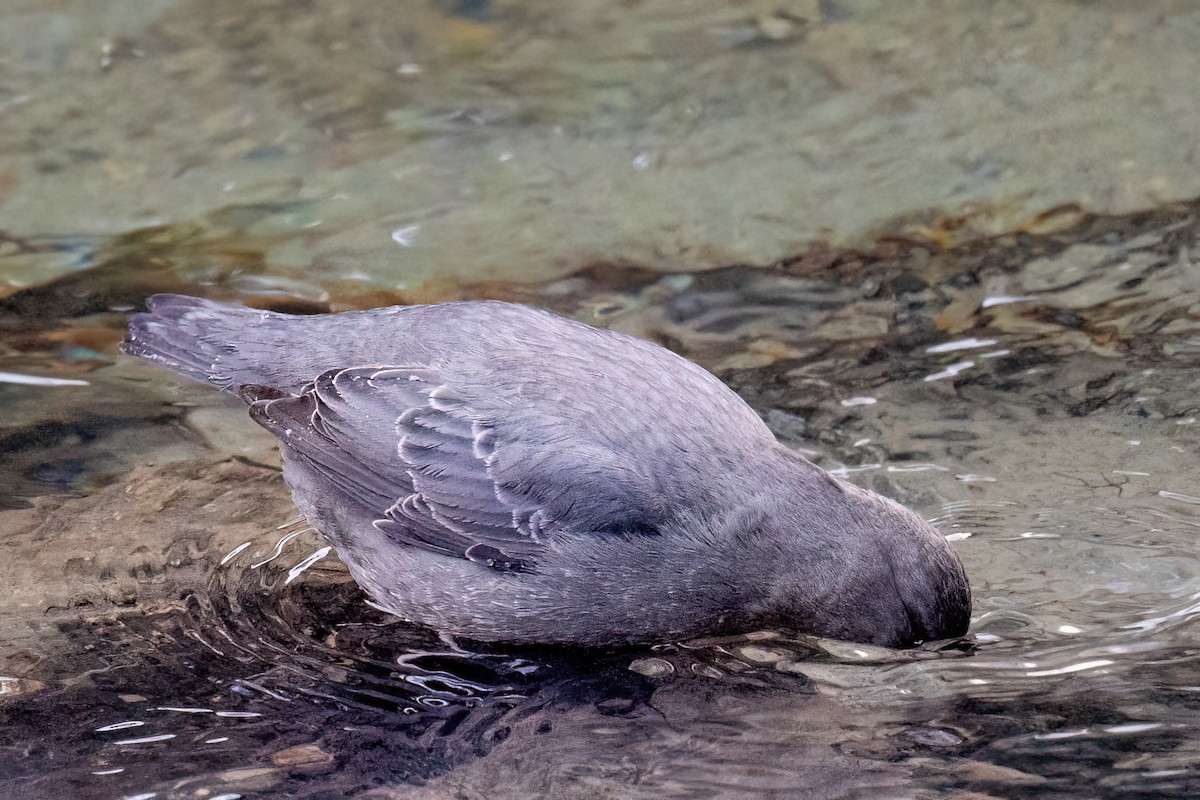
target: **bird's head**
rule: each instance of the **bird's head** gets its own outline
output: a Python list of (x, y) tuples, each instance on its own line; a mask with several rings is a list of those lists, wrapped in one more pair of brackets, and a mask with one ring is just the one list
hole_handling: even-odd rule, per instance
[(971, 593), (963, 566), (945, 538), (914, 512), (886, 498), (820, 473), (796, 498), (784, 497), (761, 522), (754, 535), (774, 551), (775, 566), (759, 611), (771, 626), (828, 637), (891, 647), (911, 646), (920, 642), (962, 636), (967, 632), (971, 608)]

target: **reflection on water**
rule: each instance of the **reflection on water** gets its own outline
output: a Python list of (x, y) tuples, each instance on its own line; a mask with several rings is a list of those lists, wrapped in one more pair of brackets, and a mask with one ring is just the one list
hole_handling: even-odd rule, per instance
[[(871, 251), (811, 254), (771, 270), (741, 267), (669, 276), (641, 270), (589, 270), (550, 284), (508, 286), (507, 295), (660, 341), (715, 370), (762, 413), (781, 438), (839, 474), (902, 500), (926, 515), (955, 543), (973, 580), (977, 606), (970, 640), (902, 652), (772, 633), (608, 653), (463, 647), (373, 610), (317, 536), (293, 516), (269, 440), (253, 430), (238, 405), (111, 356), (122, 313), (25, 324), (10, 310), (8, 342), (26, 343), (0, 363), (2, 370), (42, 376), (86, 375), (87, 386), (0, 385), (27, 423), (12, 423), (1, 469), (18, 491), (0, 517), (10, 555), (0, 566), (14, 612), (2, 621), (1, 780), (20, 795), (203, 797), (373, 792), (375, 797), (508, 796), (722, 796), (771, 791), (806, 797), (912, 796), (953, 788), (996, 797), (1061, 796), (1184, 797), (1200, 788), (1196, 627), (1200, 604), (1195, 544), (1200, 514), (1194, 491), (1200, 291), (1189, 277), (1200, 238), (1195, 205), (1129, 218), (1095, 219), (1062, 234), (1004, 237), (949, 251), (899, 242)], [(1047, 281), (1040, 265), (1068, 258), (1080, 268), (1068, 281)], [(68, 356), (87, 335), (97, 354), (79, 362)]]
[[(1023, 2), (895, 5), (849, 0), (776, 4), (701, 2), (683, 16), (674, 3), (427, 2), (405, 6), (312, 2), (159, 0), (85, 5), (21, 2), (0, 12), (0, 138), (0, 362), (0, 796), (22, 798), (466, 797), (1149, 798), (1200, 796), (1200, 492), (1196, 489), (1200, 392), (1200, 204), (1166, 201), (1196, 195), (1195, 10), (1189, 2), (1132, 5)], [(970, 639), (902, 652), (760, 631), (738, 637), (601, 653), (447, 642), (372, 609), (321, 540), (294, 518), (271, 437), (250, 424), (240, 404), (115, 355), (127, 313), (155, 291), (184, 291), (297, 313), (462, 297), (517, 299), (656, 341), (714, 370), (755, 407), (781, 439), (835, 473), (913, 506), (953, 541), (972, 578), (976, 604)], [(1158, 208), (1121, 217), (1088, 215), (1089, 209)], [(876, 246), (833, 247), (884, 230)]]

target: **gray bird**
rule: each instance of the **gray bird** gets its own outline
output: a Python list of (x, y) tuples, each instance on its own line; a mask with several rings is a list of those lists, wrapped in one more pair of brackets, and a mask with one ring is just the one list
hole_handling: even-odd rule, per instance
[(499, 302), (463, 302), (315, 316), (290, 316), (177, 295), (158, 295), (148, 300), (149, 312), (132, 315), (124, 351), (243, 397), (254, 420), (280, 438), (286, 480), (300, 511), (331, 542), (357, 582), (380, 606), (401, 617), (451, 635), (479, 640), (597, 646), (668, 641), (768, 627), (890, 646), (964, 635), (970, 620), (970, 591), (961, 563), (943, 537), (916, 514), (875, 493), (844, 483), (780, 444), (753, 410), (709, 372), (660, 346), (527, 307)]

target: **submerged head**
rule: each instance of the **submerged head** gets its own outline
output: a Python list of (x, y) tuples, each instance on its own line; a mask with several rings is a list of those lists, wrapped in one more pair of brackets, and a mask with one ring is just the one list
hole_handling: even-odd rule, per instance
[(814, 515), (811, 494), (804, 498), (800, 513), (781, 514), (773, 520), (771, 537), (781, 555), (791, 550), (770, 587), (764, 614), (773, 625), (815, 635), (892, 647), (910, 646), (921, 642), (963, 636), (968, 630), (972, 596), (962, 564), (942, 535), (912, 511), (874, 493), (829, 479), (818, 513)]

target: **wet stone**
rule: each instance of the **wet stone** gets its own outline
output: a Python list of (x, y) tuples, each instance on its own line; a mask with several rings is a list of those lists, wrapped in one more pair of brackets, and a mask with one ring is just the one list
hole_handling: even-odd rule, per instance
[(642, 659), (638, 659), (630, 663), (629, 670), (648, 677), (658, 677), (668, 675), (674, 672), (674, 666), (668, 661), (664, 659), (654, 658), (646, 658)]
[(1089, 244), (1077, 244), (1055, 257), (1035, 260), (1022, 270), (1021, 285), (1026, 291), (1035, 292), (1059, 289), (1084, 279), (1088, 272), (1100, 264), (1112, 259), (1117, 255), (1112, 247)]
[(268, 767), (252, 767), (235, 769), (224, 771), (215, 776), (220, 781), (236, 788), (248, 791), (260, 791), (270, 788), (279, 782), (282, 777), (281, 770)]
[(762, 664), (773, 664), (781, 661), (787, 658), (787, 653), (781, 651), (760, 647), (748, 646), (740, 648), (738, 651), (741, 657), (751, 662)]
[(963, 738), (949, 731), (936, 728), (914, 728), (905, 732), (906, 737), (920, 744), (935, 747), (949, 747), (958, 745), (963, 743)]
[(21, 695), (44, 690), (47, 686), (42, 682), (37, 680), (16, 678), (12, 677), (0, 677), (0, 700), (12, 698)]
[(271, 762), (280, 767), (321, 764), (333, 762), (333, 756), (321, 749), (320, 745), (312, 744), (305, 744), (292, 747), (274, 753), (271, 757)]
[(981, 761), (966, 761), (953, 766), (953, 774), (957, 777), (970, 782), (993, 783), (1011, 786), (1035, 786), (1047, 784), (1048, 779), (1043, 776), (1013, 768)]

